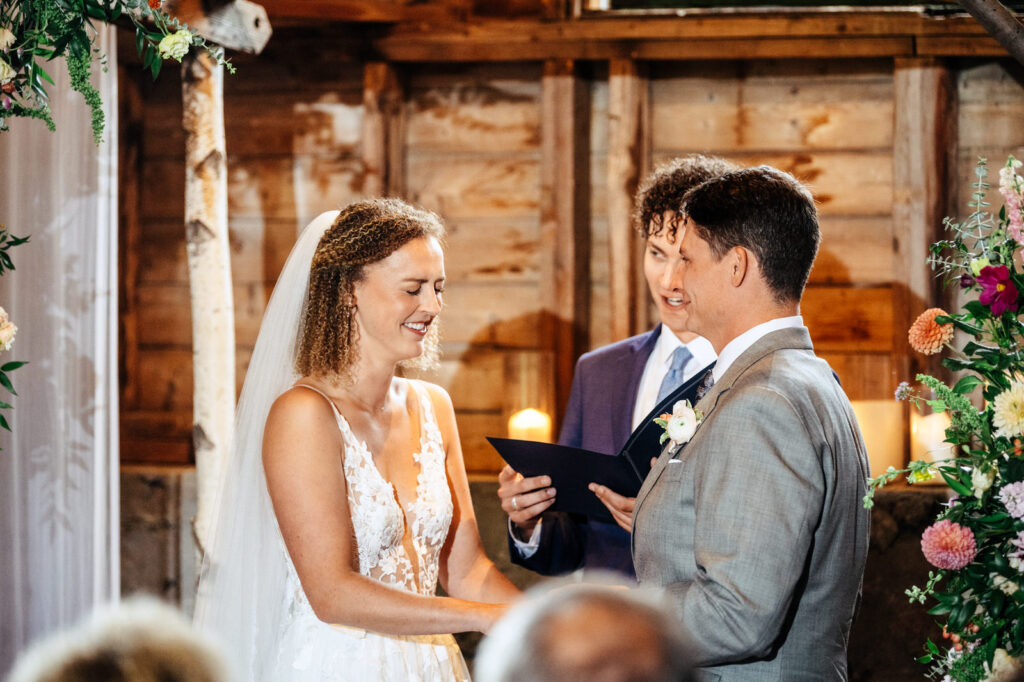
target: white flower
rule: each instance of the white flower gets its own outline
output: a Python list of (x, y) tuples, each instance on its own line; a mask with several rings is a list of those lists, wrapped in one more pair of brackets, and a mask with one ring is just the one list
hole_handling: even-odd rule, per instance
[(7, 27), (0, 27), (0, 49), (5, 49), (10, 47), (16, 40), (15, 36)]
[(1024, 433), (1024, 383), (1017, 381), (1013, 381), (1008, 389), (996, 396), (992, 403), (993, 413), (993, 424), (997, 430), (996, 436), (1009, 438)]
[(13, 80), (17, 73), (13, 67), (4, 60), (0, 58), (0, 85), (5, 84)]
[(7, 312), (0, 306), (0, 349), (5, 351), (10, 350), (13, 343), (17, 328), (14, 324), (10, 322)]
[(661, 441), (670, 440), (672, 447), (678, 447), (690, 440), (703, 417), (702, 413), (694, 409), (688, 400), (682, 400), (675, 403), (671, 414), (664, 414), (654, 421), (664, 428), (665, 432), (662, 436)]
[(180, 62), (183, 57), (187, 54), (193, 40), (193, 35), (189, 30), (181, 29), (174, 33), (164, 36), (158, 44), (158, 49), (162, 58), (167, 59), (173, 59)]
[(1015, 582), (1001, 575), (995, 573), (991, 573), (990, 578), (993, 586), (999, 589), (1007, 595), (1012, 595), (1019, 589), (1019, 585)]
[(1005, 649), (998, 648), (995, 650), (991, 670), (987, 664), (985, 666), (986, 677), (984, 678), (985, 682), (1006, 682), (1017, 679), (1021, 666), (1020, 661), (1010, 655)]
[(980, 499), (983, 495), (991, 486), (995, 477), (995, 471), (985, 471), (977, 467), (972, 471), (971, 478), (972, 492), (975, 497)]

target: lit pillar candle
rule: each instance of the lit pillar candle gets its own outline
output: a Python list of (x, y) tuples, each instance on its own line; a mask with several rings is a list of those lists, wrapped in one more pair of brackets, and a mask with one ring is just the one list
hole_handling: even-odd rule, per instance
[(510, 417), (508, 425), (509, 438), (545, 442), (550, 442), (552, 429), (552, 425), (550, 416), (539, 410), (532, 408), (526, 408), (515, 413)]
[(923, 415), (916, 412), (911, 413), (911, 460), (934, 461), (952, 458), (954, 453), (952, 444), (944, 442), (946, 429), (951, 425), (950, 417), (946, 412)]
[(869, 400), (851, 401), (862, 434), (869, 459), (871, 476), (879, 476), (890, 466), (902, 469), (904, 452), (903, 440), (904, 436), (903, 405), (893, 400)]

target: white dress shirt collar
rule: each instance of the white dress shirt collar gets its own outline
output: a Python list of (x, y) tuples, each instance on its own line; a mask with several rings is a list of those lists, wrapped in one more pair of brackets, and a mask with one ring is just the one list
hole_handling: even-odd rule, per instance
[(774, 331), (790, 328), (798, 328), (804, 326), (802, 316), (797, 315), (788, 317), (776, 318), (764, 323), (755, 326), (736, 337), (723, 348), (712, 373), (714, 380), (719, 381), (734, 361), (745, 351), (761, 338)]
[(684, 373), (684, 380), (688, 380), (699, 370), (705, 367), (716, 359), (714, 348), (708, 340), (699, 336), (688, 343), (684, 344), (675, 333), (662, 323), (660, 327), (660, 334), (653, 351), (651, 360), (653, 367), (660, 368), (661, 377), (670, 370), (671, 357), (676, 348), (684, 346), (691, 352), (693, 359), (686, 365)]
[(662, 323), (658, 338), (645, 365), (638, 388), (633, 413), (632, 426), (634, 430), (656, 405), (661, 382), (670, 369), (671, 357), (675, 349), (685, 345), (690, 351), (693, 357), (685, 366), (683, 380), (687, 381), (716, 359), (713, 345), (703, 337), (697, 337), (684, 345), (672, 331)]

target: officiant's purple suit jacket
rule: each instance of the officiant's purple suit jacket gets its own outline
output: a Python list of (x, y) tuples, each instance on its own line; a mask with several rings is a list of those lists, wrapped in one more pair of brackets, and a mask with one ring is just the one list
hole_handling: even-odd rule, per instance
[(862, 505), (869, 470), (863, 440), (848, 400), (825, 362), (815, 357), (806, 328), (771, 331), (743, 353), (695, 406), (705, 414), (690, 442), (677, 451), (666, 447), (643, 485), (634, 510), (633, 555), (640, 584), (665, 587), (691, 642), (700, 680), (767, 682), (847, 680), (847, 641), (858, 598), (868, 546), (869, 513)]
[[(657, 425), (642, 423), (636, 431), (643, 433), (631, 434), (632, 418), (640, 381), (647, 361), (655, 347), (661, 330), (660, 325), (653, 330), (595, 350), (581, 356), (576, 365), (571, 393), (559, 438), (560, 444), (612, 455), (619, 453), (626, 442), (657, 443), (661, 432)], [(630, 550), (630, 535), (616, 524), (596, 521), (563, 513), (548, 512), (543, 515), (539, 545), (535, 555), (522, 559), (509, 537), (509, 551), (513, 562), (544, 575), (561, 575), (581, 568), (611, 570), (631, 578), (635, 576)], [(703, 369), (656, 407), (655, 414), (664, 405), (683, 399), (695, 400), (695, 393), (703, 374)], [(659, 448), (655, 446), (648, 458), (656, 455)]]

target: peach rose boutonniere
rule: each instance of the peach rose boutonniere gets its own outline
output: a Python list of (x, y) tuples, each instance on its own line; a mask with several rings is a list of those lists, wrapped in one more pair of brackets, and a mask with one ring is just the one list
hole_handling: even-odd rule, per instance
[(692, 406), (688, 400), (681, 400), (674, 403), (672, 414), (666, 413), (653, 420), (665, 430), (660, 439), (660, 443), (664, 443), (666, 440), (670, 441), (670, 445), (673, 449), (677, 449), (690, 440), (703, 419), (703, 413)]

